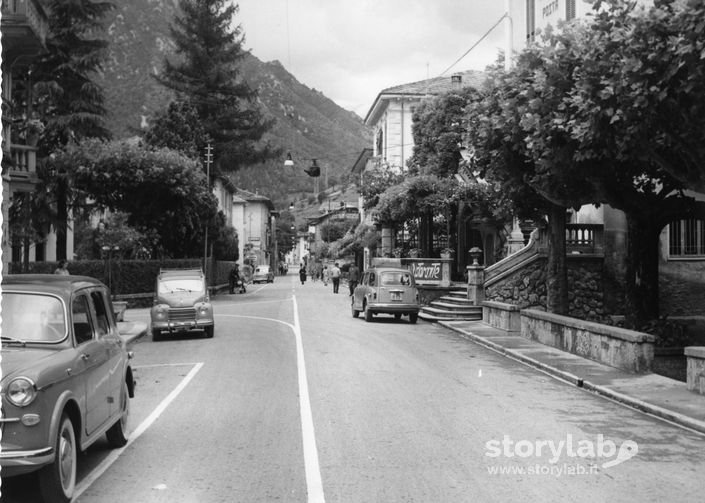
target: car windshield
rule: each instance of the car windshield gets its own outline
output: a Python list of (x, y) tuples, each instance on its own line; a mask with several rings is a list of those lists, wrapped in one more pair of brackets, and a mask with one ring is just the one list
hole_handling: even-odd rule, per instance
[(380, 274), (380, 284), (383, 286), (399, 286), (397, 285), (406, 286), (411, 285), (411, 277), (410, 273), (406, 272), (396, 271), (391, 272), (384, 272)]
[(164, 279), (159, 282), (159, 293), (192, 292), (202, 292), (204, 288), (204, 284), (202, 280), (198, 279)]
[(3, 292), (1, 301), (2, 313), (2, 344), (33, 342), (58, 342), (64, 339), (66, 335), (66, 315), (63, 303), (60, 299), (54, 296), (32, 293)]

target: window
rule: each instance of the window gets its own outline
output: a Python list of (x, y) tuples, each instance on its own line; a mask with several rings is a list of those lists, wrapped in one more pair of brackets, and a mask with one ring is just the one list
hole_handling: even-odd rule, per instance
[(526, 0), (526, 38), (528, 43), (532, 43), (535, 39), (535, 0)]
[(566, 0), (566, 21), (569, 21), (576, 18), (576, 11), (575, 0)]
[(91, 297), (95, 309), (97, 330), (99, 336), (106, 335), (109, 330), (109, 324), (107, 311), (103, 295), (99, 292), (92, 292)]
[(705, 258), (705, 220), (686, 219), (672, 222), (669, 226), (669, 257), (700, 257)]
[(83, 295), (80, 295), (75, 298), (72, 303), (72, 317), (74, 328), (74, 332), (77, 344), (81, 344), (88, 341), (92, 340), (93, 336), (93, 331), (90, 320), (90, 311), (87, 298)]

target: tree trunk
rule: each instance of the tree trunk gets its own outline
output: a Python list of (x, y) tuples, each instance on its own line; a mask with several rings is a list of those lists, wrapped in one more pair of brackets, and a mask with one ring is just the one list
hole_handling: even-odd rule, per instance
[(547, 271), (546, 277), (547, 299), (547, 311), (553, 313), (567, 315), (569, 310), (565, 237), (565, 222), (566, 208), (558, 206), (552, 206), (549, 216), (549, 241)]
[(649, 321), (659, 317), (658, 261), (659, 239), (661, 226), (646, 215), (638, 215), (626, 214), (628, 231), (625, 297), (625, 320), (628, 327), (637, 329)]

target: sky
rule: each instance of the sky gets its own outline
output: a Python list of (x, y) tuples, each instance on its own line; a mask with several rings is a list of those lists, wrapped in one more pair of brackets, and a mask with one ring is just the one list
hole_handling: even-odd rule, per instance
[(386, 88), (453, 73), (472, 69), (481, 70), (495, 61), (504, 44), (504, 22), (500, 24), (466, 56), (452, 66), (496, 24), (505, 12), (505, 0), (238, 0), (239, 12), (235, 21), (241, 25), (245, 38), (244, 47), (263, 62), (277, 60), (300, 82), (321, 92), (344, 109), (354, 111), (364, 119), (380, 91)]

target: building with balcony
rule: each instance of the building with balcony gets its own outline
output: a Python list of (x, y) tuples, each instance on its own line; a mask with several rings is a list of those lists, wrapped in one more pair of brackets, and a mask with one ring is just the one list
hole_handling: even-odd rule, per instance
[(39, 0), (2, 0), (0, 7), (1, 16), (0, 29), (2, 36), (2, 149), (3, 153), (2, 162), (2, 252), (3, 270), (7, 270), (9, 262), (19, 260), (24, 257), (24, 261), (44, 259), (44, 247), (36, 248), (31, 241), (24, 220), (29, 218), (29, 196), (35, 189), (37, 183), (36, 158), (37, 153), (36, 140), (30, 119), (32, 115), (30, 95), (31, 89), (27, 68), (44, 48), (48, 30), (48, 22), (46, 13)]

